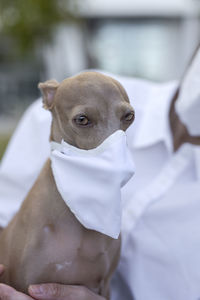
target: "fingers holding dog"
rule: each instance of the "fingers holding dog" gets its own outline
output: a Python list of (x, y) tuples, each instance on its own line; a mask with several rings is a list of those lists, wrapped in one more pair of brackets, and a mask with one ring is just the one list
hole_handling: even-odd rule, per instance
[(31, 300), (31, 299), (33, 300), (33, 298), (22, 293), (18, 292), (13, 288), (4, 284), (0, 284), (0, 300)]
[(29, 289), (29, 294), (33, 297), (37, 299), (46, 300), (78, 300), (104, 300), (106, 299), (94, 293), (87, 288), (83, 286), (76, 286), (68, 285), (70, 286), (59, 284), (41, 284), (43, 285), (30, 286)]

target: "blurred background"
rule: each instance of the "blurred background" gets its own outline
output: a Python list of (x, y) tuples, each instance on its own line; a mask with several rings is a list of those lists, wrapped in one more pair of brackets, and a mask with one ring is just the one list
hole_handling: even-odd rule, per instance
[(59, 81), (84, 69), (91, 68), (96, 68), (127, 76), (133, 76), (161, 82), (180, 78), (195, 48), (200, 40), (200, 0), (170, 0), (166, 1), (158, 0), (63, 0), (0, 0), (0, 160), (10, 136), (22, 114), (29, 104), (39, 97), (38, 82), (53, 78)]

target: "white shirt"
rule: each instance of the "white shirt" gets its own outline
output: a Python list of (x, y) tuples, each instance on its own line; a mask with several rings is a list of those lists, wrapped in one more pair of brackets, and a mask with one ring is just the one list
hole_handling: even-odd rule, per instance
[[(136, 166), (136, 174), (124, 189), (122, 194), (123, 198), (122, 249), (120, 262), (113, 280), (112, 300), (132, 299), (141, 300), (200, 300), (200, 220), (199, 216), (200, 206), (200, 147), (188, 145), (184, 145), (176, 154), (173, 153), (168, 118), (170, 102), (177, 85), (173, 83), (165, 84), (155, 84), (143, 81), (117, 77), (127, 90), (132, 104), (136, 111), (136, 122), (127, 132), (129, 144)], [(49, 155), (49, 144), (48, 139), (51, 117), (49, 113), (41, 108), (41, 101), (39, 100), (32, 105), (26, 113), (12, 139), (2, 163), (0, 171), (0, 224), (5, 226), (19, 207), (36, 178), (44, 162)]]
[[(176, 87), (172, 84), (149, 88), (148, 95), (148, 102), (141, 109), (141, 113), (136, 132), (128, 130), (131, 151), (136, 165), (136, 174), (124, 189), (123, 193), (125, 204), (122, 228), (122, 249), (120, 262), (113, 281), (113, 300), (130, 299), (143, 300), (196, 300), (200, 299), (200, 245), (200, 220), (199, 216), (200, 208), (200, 147), (187, 144), (182, 146), (176, 154), (172, 152), (172, 141), (168, 118), (170, 102)], [(142, 95), (136, 99), (140, 102)]]

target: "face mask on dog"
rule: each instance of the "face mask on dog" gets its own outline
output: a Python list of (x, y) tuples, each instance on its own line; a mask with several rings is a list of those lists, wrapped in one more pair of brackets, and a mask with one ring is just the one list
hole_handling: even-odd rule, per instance
[(119, 130), (110, 136), (100, 145), (96, 148), (89, 150), (82, 150), (70, 145), (64, 141), (60, 144), (51, 141), (52, 152), (51, 153), (51, 164), (54, 177), (58, 190), (66, 204), (82, 225), (87, 228), (107, 235), (116, 239), (119, 237), (121, 226), (121, 189), (134, 174), (134, 165), (126, 143), (126, 136), (123, 131)]
[(200, 136), (200, 50), (199, 49), (185, 77), (181, 86), (179, 97), (176, 102), (175, 106), (178, 114), (181, 120), (186, 126), (190, 134), (194, 136)]

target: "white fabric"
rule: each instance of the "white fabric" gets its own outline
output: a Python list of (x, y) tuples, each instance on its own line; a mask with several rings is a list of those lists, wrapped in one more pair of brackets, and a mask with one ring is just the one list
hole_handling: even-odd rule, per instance
[(125, 131), (118, 130), (107, 138), (96, 148), (89, 150), (79, 149), (63, 141), (61, 144), (52, 142), (51, 164), (54, 177), (58, 190), (66, 204), (82, 225), (89, 229), (97, 231), (116, 239), (118, 238), (121, 230), (121, 217), (122, 213), (121, 200), (121, 189), (134, 174), (134, 167), (132, 159), (127, 146)]
[(133, 205), (132, 201), (128, 201), (123, 213), (123, 227), (124, 235), (123, 237), (124, 241), (124, 245), (126, 240), (127, 236), (137, 223), (146, 208), (151, 205), (155, 201), (159, 201), (161, 197), (163, 197), (174, 184), (174, 183), (180, 174), (185, 171), (185, 168), (189, 165), (190, 161), (190, 157), (192, 154), (191, 147), (189, 144), (185, 144), (172, 156), (168, 162), (163, 168), (159, 174), (142, 190), (137, 192), (133, 197), (137, 199), (138, 203), (137, 208)]
[[(149, 88), (149, 100), (142, 108), (136, 104), (136, 116), (139, 109), (140, 114), (136, 132), (129, 132), (128, 138), (131, 152), (134, 158), (136, 169), (135, 175), (123, 189), (122, 198), (128, 199), (122, 218), (122, 244), (121, 259), (112, 283), (112, 300), (131, 299), (144, 300), (150, 299), (159, 300), (187, 300), (200, 299), (200, 270), (198, 266), (200, 262), (200, 220), (199, 216), (200, 206), (200, 147), (187, 144), (183, 145), (177, 153), (173, 153), (168, 119), (170, 102), (176, 90), (176, 86), (172, 84)], [(136, 101), (143, 101), (142, 91)], [(149, 140), (148, 144), (143, 141)]]
[(49, 156), (50, 152), (49, 135), (51, 123), (51, 113), (42, 108), (41, 98), (29, 107), (22, 118), (7, 148), (6, 152), (0, 165), (0, 226), (6, 226), (18, 209), (35, 181), (44, 163)]
[(180, 94), (178, 99), (176, 103), (176, 109), (179, 116), (182, 121), (187, 127), (190, 134), (194, 136), (200, 136), (200, 47), (197, 53), (181, 85)]
[[(134, 176), (122, 190), (122, 200), (126, 199), (127, 207), (125, 214), (131, 209), (130, 217), (127, 218), (128, 228), (126, 224), (126, 218), (122, 217), (122, 249), (120, 263), (113, 279), (112, 294), (112, 300), (196, 300), (200, 299), (200, 220), (199, 216), (200, 208), (200, 147), (186, 145), (187, 150), (181, 149), (173, 156), (168, 119), (170, 100), (178, 87), (175, 83), (163, 84), (157, 84), (129, 78), (116, 77), (125, 87), (136, 112), (136, 120), (127, 132), (127, 138), (137, 171)], [(49, 146), (48, 137), (45, 132), (50, 125), (50, 118), (48, 112), (42, 109), (41, 103), (37, 102), (31, 107), (17, 132), (9, 147), (0, 169), (0, 220), (4, 225), (3, 218), (8, 221), (11, 217), (10, 210), (14, 202), (13, 214), (22, 200), (43, 164), (49, 153)], [(146, 188), (150, 193), (149, 201), (142, 202), (142, 208), (140, 207), (142, 191), (146, 195)], [(38, 155), (38, 139), (40, 142), (42, 153), (46, 151), (46, 155)], [(13, 192), (13, 181), (15, 185), (15, 192)]]
[[(119, 291), (117, 283), (113, 288), (115, 292), (112, 299), (116, 300), (120, 300), (126, 287), (129, 291), (129, 295), (126, 299), (133, 299), (133, 295), (140, 300), (150, 299), (175, 300), (186, 300), (199, 299), (200, 291), (199, 283), (200, 277), (200, 271), (198, 267), (200, 260), (200, 256), (199, 252), (200, 248), (199, 215), (200, 207), (200, 178), (197, 176), (195, 162), (195, 150), (199, 149), (190, 145), (185, 145), (175, 155), (166, 156), (166, 163), (163, 163), (164, 166), (158, 174), (143, 191), (136, 191), (132, 199), (132, 207), (129, 201), (129, 207), (124, 216), (122, 226), (122, 254), (115, 281), (119, 282), (122, 277), (125, 283)], [(148, 193), (149, 202), (140, 218), (135, 221), (134, 208), (133, 201), (138, 201), (145, 200)], [(198, 155), (200, 158), (200, 150)], [(157, 187), (155, 190), (155, 182)]]

